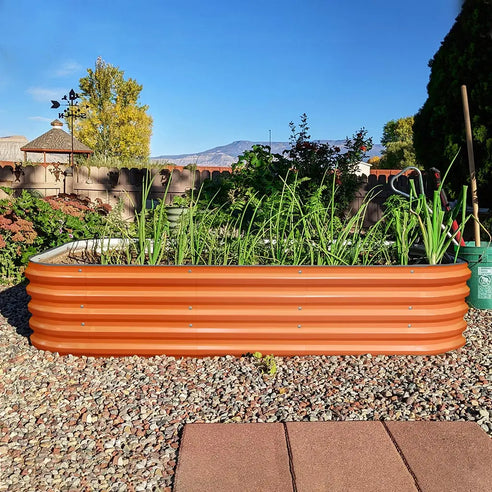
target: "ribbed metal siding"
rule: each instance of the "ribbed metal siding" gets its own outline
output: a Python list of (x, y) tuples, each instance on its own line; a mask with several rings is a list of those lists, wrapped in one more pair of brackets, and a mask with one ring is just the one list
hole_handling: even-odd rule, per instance
[(31, 261), (26, 272), (29, 282), (32, 342), (36, 347), (65, 354), (106, 355), (149, 355), (164, 354), (178, 356), (238, 355), (258, 351), (274, 355), (427, 354), (441, 353), (461, 347), (465, 342), (462, 334), (467, 325), (462, 318), (468, 309), (464, 300), (468, 293), (466, 282), (471, 275), (466, 264), (401, 267), (249, 267), (88, 266), (48, 265)]

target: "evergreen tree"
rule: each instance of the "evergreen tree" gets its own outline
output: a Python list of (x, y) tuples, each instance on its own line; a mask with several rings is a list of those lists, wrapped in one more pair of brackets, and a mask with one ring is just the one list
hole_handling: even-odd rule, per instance
[(86, 107), (87, 119), (78, 119), (75, 123), (75, 134), (78, 139), (94, 150), (95, 156), (104, 159), (113, 158), (126, 159), (130, 158), (145, 159), (149, 157), (150, 151), (150, 139), (152, 132), (152, 117), (147, 114), (148, 106), (139, 104), (138, 100), (142, 87), (133, 79), (124, 80), (124, 72), (117, 67), (108, 64), (99, 57), (96, 62), (94, 70), (87, 69), (88, 75), (80, 80), (81, 97), (79, 107)]
[(414, 145), (418, 161), (428, 168), (435, 166), (444, 171), (458, 151), (462, 149), (447, 179), (452, 197), (459, 193), (462, 185), (469, 180), (465, 130), (461, 94), (461, 84), (467, 85), (473, 134), (473, 142), (477, 173), (479, 200), (482, 206), (492, 206), (492, 35), (492, 0), (466, 0), (452, 28), (445, 38), (440, 48), (430, 62), (431, 72), (427, 88), (428, 99), (415, 117), (414, 130)]

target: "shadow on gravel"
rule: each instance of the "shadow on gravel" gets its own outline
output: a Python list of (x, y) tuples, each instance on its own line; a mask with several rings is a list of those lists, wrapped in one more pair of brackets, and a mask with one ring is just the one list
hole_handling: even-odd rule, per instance
[(22, 336), (29, 338), (33, 332), (29, 326), (29, 319), (31, 315), (28, 310), (27, 306), (30, 298), (26, 291), (26, 283), (21, 283), (19, 284), (0, 291), (0, 312), (10, 325), (16, 329), (16, 333)]

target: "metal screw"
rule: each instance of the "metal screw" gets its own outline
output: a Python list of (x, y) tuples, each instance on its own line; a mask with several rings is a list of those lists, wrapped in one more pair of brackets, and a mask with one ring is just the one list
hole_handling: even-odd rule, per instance
[(190, 269), (189, 268), (188, 273), (191, 273), (193, 271)]
[(192, 310), (192, 306), (188, 306), (190, 307), (187, 309)]
[(81, 326), (85, 326), (85, 322), (83, 322), (82, 321)]
[(189, 327), (192, 327), (194, 325), (191, 323), (190, 322)]
[(82, 269), (78, 269), (78, 272), (82, 272)]
[(409, 272), (413, 274), (414, 272), (414, 270), (409, 270), (411, 271)]
[(300, 327), (303, 325), (299, 324), (297, 326), (298, 328), (302, 328)]
[(407, 309), (412, 310), (413, 308), (413, 306), (409, 306), (409, 308)]
[(84, 305), (80, 305), (80, 308), (84, 308)]
[(408, 327), (411, 328), (412, 326), (412, 324), (408, 324)]
[(298, 310), (302, 310), (302, 306), (300, 306), (299, 305)]
[(299, 270), (298, 273), (301, 274), (302, 272), (302, 270)]

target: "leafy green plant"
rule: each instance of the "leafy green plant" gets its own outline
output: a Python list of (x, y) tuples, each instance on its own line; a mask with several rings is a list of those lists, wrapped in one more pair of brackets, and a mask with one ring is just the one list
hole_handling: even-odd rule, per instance
[(395, 244), (398, 260), (401, 265), (408, 265), (411, 248), (419, 237), (418, 216), (412, 211), (413, 194), (408, 201), (401, 196), (397, 195), (393, 195), (385, 202), (386, 216), (391, 236), (395, 240)]
[(372, 147), (372, 139), (367, 137), (367, 131), (362, 128), (350, 138), (346, 138), (343, 147), (315, 141), (311, 141), (307, 119), (307, 115), (303, 113), (298, 129), (293, 122), (290, 123), (291, 133), (290, 141), (291, 147), (286, 153), (292, 166), (301, 178), (309, 178), (300, 189), (301, 195), (304, 199), (323, 183), (327, 174), (336, 174), (337, 188), (328, 187), (325, 192), (325, 201), (331, 201), (330, 193), (335, 193), (338, 206), (337, 213), (342, 213), (347, 210), (354, 197), (359, 185), (359, 179), (356, 174), (358, 163), (364, 159), (367, 153)]
[(257, 367), (260, 373), (266, 375), (270, 376), (274, 376), (277, 372), (277, 367), (275, 359), (273, 354), (264, 356), (259, 352), (254, 352), (252, 355), (254, 359), (256, 359), (257, 363)]
[[(143, 264), (147, 262), (152, 265), (159, 264), (164, 253), (165, 238), (169, 231), (165, 221), (165, 208), (162, 201), (152, 215), (151, 230), (151, 236), (147, 236), (146, 223), (148, 214), (147, 203), (153, 181), (150, 177), (150, 173), (146, 173), (143, 183), (142, 198), (142, 203), (140, 213), (136, 215), (137, 243), (137, 253), (136, 264)], [(172, 179), (169, 178), (164, 195), (166, 196)]]
[[(283, 189), (272, 192), (269, 196), (259, 197), (255, 194), (249, 195), (242, 208), (233, 213), (226, 213), (224, 205), (216, 206), (212, 199), (208, 203), (200, 199), (201, 190), (196, 197), (192, 191), (189, 198), (189, 207), (176, 226), (171, 228), (165, 219), (163, 200), (149, 211), (146, 207), (152, 181), (145, 180), (143, 186), (142, 207), (136, 216), (136, 231), (133, 237), (122, 231), (123, 245), (127, 251), (119, 255), (120, 260), (140, 264), (164, 264), (267, 265), (332, 265), (371, 264), (390, 261), (384, 255), (384, 232), (380, 224), (366, 231), (363, 225), (369, 197), (357, 212), (342, 221), (336, 214), (335, 194), (331, 193), (331, 200), (325, 204), (322, 199), (324, 184), (304, 202), (299, 196), (299, 188), (307, 178), (298, 178), (297, 173), (289, 173), (284, 177), (278, 177)], [(111, 251), (104, 251), (104, 261), (118, 261), (118, 255)], [(332, 189), (336, 187), (336, 174), (332, 173), (329, 178)]]
[[(454, 157), (449, 165), (438, 189), (434, 191), (430, 205), (423, 189), (422, 179), (420, 182), (419, 190), (417, 193), (414, 180), (410, 180), (410, 209), (417, 219), (419, 226), (421, 238), (429, 264), (433, 265), (441, 263), (453, 241), (457, 243), (456, 238), (462, 237), (466, 224), (470, 217), (466, 211), (466, 207), (467, 185), (462, 186), (462, 193), (457, 203), (453, 209), (449, 211), (443, 210), (441, 199), (441, 191), (444, 185), (446, 178), (458, 156), (459, 151)], [(455, 259), (457, 258), (459, 247), (456, 252)], [(458, 216), (461, 216), (458, 221)]]
[(170, 233), (169, 223), (166, 218), (165, 200), (172, 180), (171, 174), (166, 186), (163, 199), (157, 201), (156, 206), (153, 200), (150, 210), (147, 206), (153, 182), (156, 177), (152, 178), (149, 171), (144, 176), (142, 183), (141, 208), (135, 215), (135, 227), (129, 227), (128, 224), (119, 222), (117, 226), (117, 233), (121, 240), (116, 250), (110, 240), (112, 235), (110, 228), (104, 231), (104, 240), (96, 247), (100, 247), (101, 262), (105, 264), (120, 263), (124, 262), (142, 265), (146, 264), (155, 265), (161, 263), (164, 255), (168, 237)]
[(187, 195), (178, 195), (173, 197), (172, 204), (173, 207), (179, 207), (184, 208), (189, 206), (190, 202), (190, 200), (185, 196)]
[[(355, 173), (359, 162), (364, 159), (366, 152), (372, 148), (372, 140), (368, 138), (366, 130), (362, 129), (346, 140), (344, 146), (332, 146), (327, 143), (311, 141), (308, 132), (307, 116), (303, 114), (298, 128), (291, 122), (290, 149), (281, 154), (272, 153), (270, 147), (265, 145), (254, 145), (251, 149), (244, 152), (232, 166), (232, 174), (219, 180), (205, 180), (202, 196), (205, 202), (212, 199), (215, 205), (224, 206), (224, 211), (236, 217), (244, 213), (243, 224), (246, 228), (255, 210), (255, 221), (262, 222), (270, 213), (269, 206), (272, 202), (263, 198), (279, 195), (284, 190), (284, 179), (290, 186), (296, 181), (296, 192), (300, 200), (306, 205), (312, 195), (322, 189), (319, 199), (326, 204), (331, 203), (331, 193), (335, 194), (336, 208), (332, 209), (337, 217), (342, 217), (347, 211), (359, 186), (359, 179)], [(323, 186), (330, 176), (335, 176), (336, 187)]]
[[(433, 192), (433, 198), (430, 207), (424, 194), (417, 194), (415, 201), (415, 207), (413, 211), (417, 218), (420, 228), (420, 232), (426, 255), (429, 264), (433, 265), (441, 263), (449, 248), (452, 242), (463, 233), (464, 227), (469, 217), (466, 212), (466, 198), (467, 187), (465, 184), (458, 204), (452, 211), (447, 212), (442, 209), (440, 194), (440, 189)], [(461, 214), (460, 224), (457, 230), (453, 231), (453, 223), (457, 218)], [(412, 192), (416, 194), (415, 190), (415, 186), (411, 180), (412, 188)]]
[[(336, 191), (340, 185), (337, 172), (326, 173), (319, 186), (306, 196), (300, 191), (308, 179), (289, 169), (285, 176), (277, 176), (275, 187), (270, 193), (260, 196), (251, 188), (246, 189), (243, 202), (238, 207), (230, 203), (216, 204), (214, 195), (207, 201), (202, 198), (203, 188), (197, 193), (192, 189), (186, 199), (188, 206), (176, 226), (171, 227), (166, 216), (166, 198), (172, 176), (168, 182), (163, 199), (152, 202), (152, 208), (146, 207), (152, 186), (150, 173), (144, 179), (142, 190), (142, 205), (136, 216), (134, 226), (128, 227), (123, 224), (119, 230), (120, 242), (111, 241), (111, 231), (115, 230), (113, 220), (107, 220), (101, 256), (102, 263), (199, 265), (354, 265), (407, 264), (412, 246), (420, 236), (432, 263), (440, 262), (456, 233), (450, 233), (455, 212), (448, 214), (441, 211), (438, 192), (434, 197), (433, 210), (429, 209), (424, 195), (418, 195), (413, 187), (409, 203), (396, 199), (389, 201), (385, 217), (371, 227), (364, 227), (366, 213), (373, 194), (368, 194), (359, 209), (350, 215), (340, 215)], [(391, 235), (395, 238), (395, 254), (389, 246)]]
[(11, 189), (1, 188), (9, 195), (0, 201), (0, 275), (3, 283), (14, 283), (22, 280), (25, 267), (28, 263), (29, 257), (39, 252), (65, 243), (72, 240), (99, 237), (104, 231), (105, 218), (111, 208), (99, 201), (93, 202), (88, 199), (81, 199), (73, 195), (61, 195), (54, 197), (43, 197), (38, 194), (24, 190), (17, 198)]

